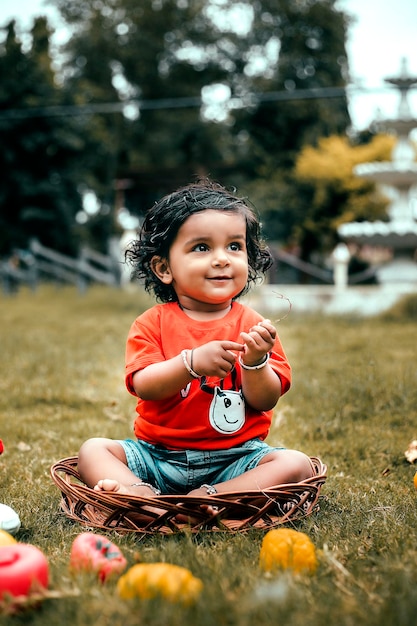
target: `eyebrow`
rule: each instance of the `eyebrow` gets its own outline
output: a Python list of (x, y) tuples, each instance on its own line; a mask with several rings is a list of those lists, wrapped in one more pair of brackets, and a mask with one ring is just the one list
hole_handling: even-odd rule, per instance
[[(211, 237), (205, 235), (201, 235), (203, 236), (194, 237), (188, 240), (187, 243), (190, 244), (197, 243), (195, 242), (207, 241), (211, 239)], [(230, 236), (227, 238), (230, 240), (246, 240), (246, 234), (234, 234)]]

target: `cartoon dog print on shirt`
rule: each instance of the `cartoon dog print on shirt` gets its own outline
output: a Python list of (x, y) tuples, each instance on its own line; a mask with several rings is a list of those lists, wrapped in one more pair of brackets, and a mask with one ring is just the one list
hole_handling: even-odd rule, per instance
[(222, 390), (218, 387), (215, 387), (213, 400), (210, 405), (209, 418), (211, 426), (220, 433), (228, 434), (237, 432), (243, 425), (245, 421), (245, 407), (243, 395), (241, 391), (226, 390)]
[[(241, 390), (225, 389), (218, 386), (211, 386), (206, 383), (206, 378), (202, 377), (200, 384), (201, 390), (212, 395), (213, 399), (210, 405), (209, 412), (209, 420), (213, 429), (223, 434), (233, 434), (243, 427), (245, 420), (245, 404), (243, 395)], [(235, 385), (235, 376), (232, 375), (232, 384)]]

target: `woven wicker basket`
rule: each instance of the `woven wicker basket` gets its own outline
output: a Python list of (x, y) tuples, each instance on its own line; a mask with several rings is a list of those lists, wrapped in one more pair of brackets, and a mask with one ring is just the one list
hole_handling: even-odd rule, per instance
[[(82, 482), (77, 470), (77, 457), (71, 457), (59, 461), (51, 467), (51, 477), (60, 490), (62, 495), (60, 506), (63, 513), (68, 517), (84, 526), (108, 530), (115, 530), (121, 533), (134, 532), (147, 534), (154, 533), (171, 534), (186, 530), (190, 532), (208, 531), (215, 532), (241, 532), (254, 528), (268, 530), (284, 523), (305, 517), (318, 509), (318, 501), (321, 488), (326, 479), (326, 466), (316, 457), (311, 458), (315, 473), (313, 477), (299, 483), (279, 485), (262, 491), (238, 492), (230, 492), (215, 496), (198, 497), (183, 495), (162, 495), (149, 498), (145, 497), (94, 491)], [(208, 513), (204, 505), (217, 508), (214, 514)], [(191, 521), (187, 523), (178, 521), (177, 516)]]

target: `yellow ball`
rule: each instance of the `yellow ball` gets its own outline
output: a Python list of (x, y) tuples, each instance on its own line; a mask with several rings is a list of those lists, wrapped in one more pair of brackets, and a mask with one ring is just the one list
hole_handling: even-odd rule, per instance
[(0, 529), (0, 547), (16, 544), (17, 542), (12, 535), (11, 535), (5, 531)]
[(263, 540), (260, 552), (260, 566), (263, 571), (268, 572), (289, 569), (296, 573), (314, 573), (317, 567), (317, 559), (315, 547), (309, 537), (304, 533), (292, 529), (284, 528), (270, 530), (265, 536)]
[(149, 599), (160, 597), (172, 602), (177, 602), (186, 605), (192, 604), (198, 597), (203, 587), (202, 581), (194, 576), (188, 569), (178, 566), (166, 563), (142, 563), (133, 566), (118, 581), (117, 588), (119, 595), (124, 599), (132, 599), (136, 597), (144, 599)]

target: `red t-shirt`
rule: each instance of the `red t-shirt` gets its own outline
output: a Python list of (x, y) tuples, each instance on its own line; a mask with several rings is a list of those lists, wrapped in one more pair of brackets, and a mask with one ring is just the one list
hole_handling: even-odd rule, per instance
[[(236, 362), (234, 370), (225, 378), (207, 377), (193, 380), (183, 389), (172, 397), (157, 401), (138, 399), (134, 431), (137, 438), (170, 449), (228, 449), (254, 438), (265, 439), (269, 431), (273, 411), (258, 411), (244, 401), (241, 389), (241, 366)], [(263, 319), (257, 312), (239, 302), (233, 302), (231, 310), (224, 318), (208, 321), (198, 321), (190, 318), (182, 311), (177, 303), (168, 303), (154, 306), (138, 317), (132, 325), (128, 335), (126, 350), (126, 387), (135, 396), (131, 377), (135, 372), (153, 363), (164, 361), (179, 355), (182, 350), (194, 348), (214, 340), (228, 340), (241, 342), (240, 331), (248, 332), (251, 327)], [(268, 362), (281, 379), (282, 395), (289, 389), (291, 382), (291, 370), (278, 336)]]

